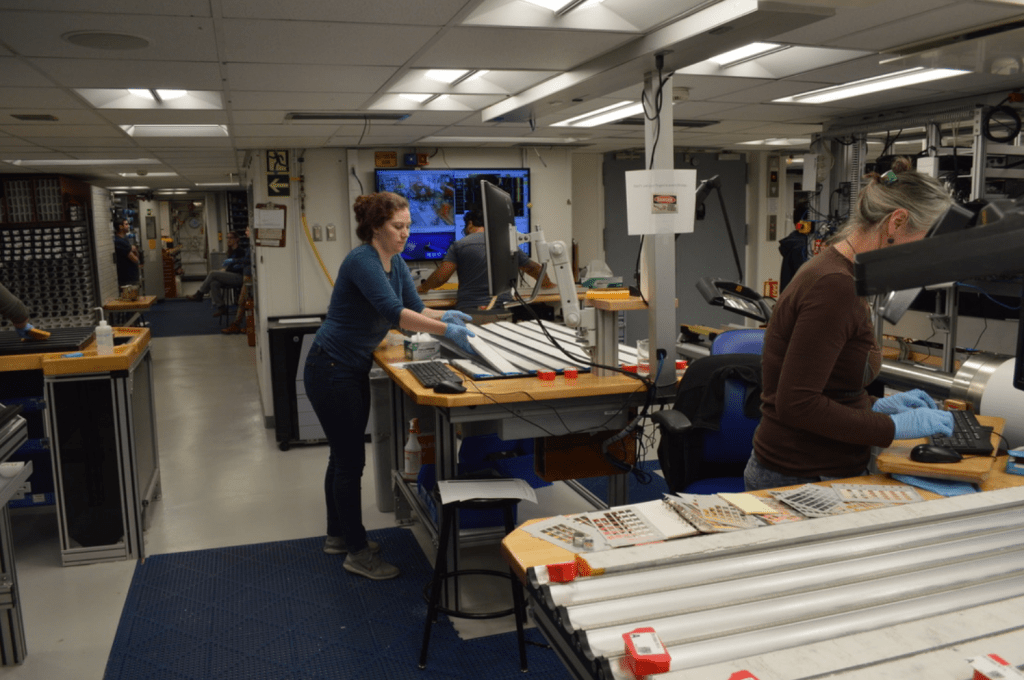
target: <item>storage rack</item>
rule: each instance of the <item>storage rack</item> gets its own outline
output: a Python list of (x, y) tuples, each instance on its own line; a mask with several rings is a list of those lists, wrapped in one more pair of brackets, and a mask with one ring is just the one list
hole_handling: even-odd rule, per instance
[(98, 284), (93, 231), (90, 222), (90, 192), (87, 184), (64, 177), (12, 175), (0, 182), (0, 281), (29, 308), (33, 324), (46, 328), (61, 328), (93, 325), (95, 321), (93, 309), (99, 305), (97, 298)]
[(227, 220), (229, 231), (240, 231), (244, 232), (249, 226), (249, 212), (247, 192), (243, 191), (226, 191), (227, 199), (228, 218)]

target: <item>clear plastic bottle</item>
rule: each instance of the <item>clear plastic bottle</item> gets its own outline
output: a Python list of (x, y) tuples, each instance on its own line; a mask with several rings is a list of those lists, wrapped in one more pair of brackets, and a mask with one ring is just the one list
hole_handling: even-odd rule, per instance
[(99, 323), (95, 330), (95, 334), (97, 350), (97, 355), (112, 355), (114, 352), (113, 329), (102, 316), (102, 307), (101, 309), (101, 317)]
[(419, 431), (418, 418), (414, 418), (410, 421), (409, 436), (404, 449), (404, 464), (403, 477), (407, 480), (414, 481), (417, 479), (422, 463), (422, 448), (418, 438)]

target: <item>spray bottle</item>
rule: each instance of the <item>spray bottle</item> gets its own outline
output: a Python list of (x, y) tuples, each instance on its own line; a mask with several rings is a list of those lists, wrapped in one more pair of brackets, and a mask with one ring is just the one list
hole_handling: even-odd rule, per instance
[(410, 421), (409, 436), (404, 449), (404, 466), (403, 477), (407, 480), (413, 481), (417, 479), (422, 463), (422, 449), (418, 437), (420, 431), (418, 422), (418, 418), (414, 418)]
[(95, 334), (97, 350), (97, 354), (101, 356), (106, 355), (111, 355), (114, 353), (113, 330), (108, 324), (103, 315), (103, 307), (94, 308), (99, 310), (100, 319), (99, 324), (95, 330)]

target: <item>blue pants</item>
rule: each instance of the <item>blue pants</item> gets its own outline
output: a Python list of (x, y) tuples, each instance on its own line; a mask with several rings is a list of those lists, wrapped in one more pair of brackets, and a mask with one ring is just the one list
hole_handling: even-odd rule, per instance
[(358, 552), (367, 546), (366, 530), (362, 523), (361, 510), (361, 479), (365, 463), (365, 451), (364, 436), (370, 412), (369, 372), (353, 372), (349, 367), (343, 366), (326, 354), (319, 344), (314, 342), (309, 352), (304, 369), (304, 382), (307, 395), (328, 440), (330, 453), (324, 484), (327, 513), (327, 535), (334, 537), (341, 537), (350, 552)]
[[(786, 475), (767, 468), (759, 463), (752, 452), (744, 471), (744, 484), (746, 492), (765, 489), (771, 489), (788, 486), (794, 486), (823, 481), (829, 481), (844, 478), (825, 476), (801, 477)], [(869, 472), (865, 470), (860, 474), (865, 476)]]

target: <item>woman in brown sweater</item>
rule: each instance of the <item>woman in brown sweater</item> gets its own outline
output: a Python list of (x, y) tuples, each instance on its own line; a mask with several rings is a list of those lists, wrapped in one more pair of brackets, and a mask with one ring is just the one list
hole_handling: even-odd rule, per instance
[(754, 451), (744, 473), (746, 490), (770, 488), (866, 474), (873, 446), (886, 447), (894, 440), (952, 432), (952, 415), (936, 409), (934, 402), (918, 389), (875, 401), (864, 390), (880, 372), (881, 358), (867, 301), (856, 294), (853, 261), (857, 254), (921, 239), (952, 202), (947, 192), (932, 178), (912, 170), (909, 159), (899, 157), (888, 172), (880, 176), (874, 173), (861, 191), (851, 218), (827, 249), (800, 268), (779, 299), (766, 330), (763, 352), (762, 420), (754, 436)]

